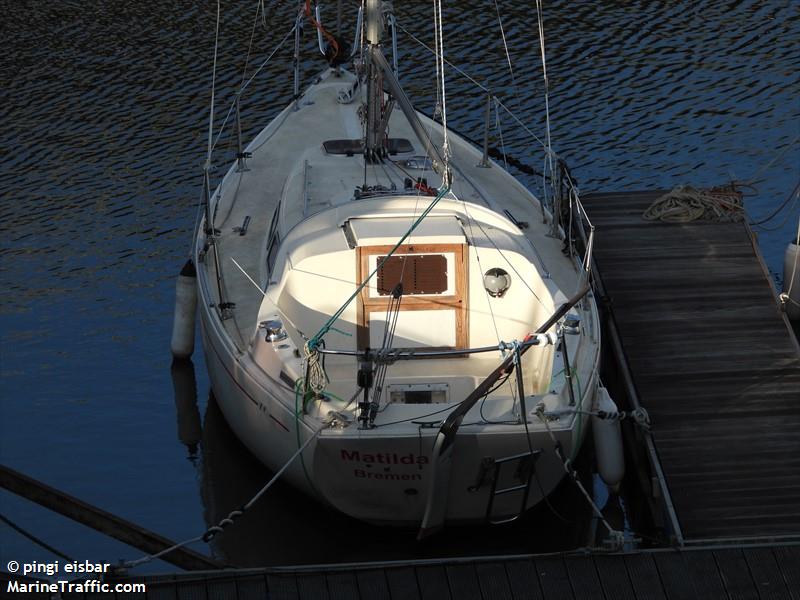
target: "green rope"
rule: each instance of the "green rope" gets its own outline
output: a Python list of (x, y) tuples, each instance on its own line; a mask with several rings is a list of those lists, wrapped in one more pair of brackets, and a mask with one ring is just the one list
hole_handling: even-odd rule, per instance
[[(314, 393), (306, 391), (303, 395), (302, 391), (305, 386), (303, 378), (298, 378), (295, 382), (295, 421), (296, 435), (298, 450), (301, 446), (300, 429), (301, 416), (300, 397), (303, 396), (302, 407), (304, 413), (307, 402), (314, 398)], [(315, 494), (319, 494), (308, 472), (302, 452), (299, 457), (305, 477)]]
[(418, 226), (450, 189), (450, 185), (446, 185), (439, 191), (434, 199), (429, 205), (420, 215), (406, 232), (382, 260), (378, 263), (376, 267), (359, 285), (355, 291), (346, 301), (328, 320), (312, 338), (307, 342), (307, 346), (310, 351), (314, 351), (316, 349), (324, 335), (333, 328), (333, 323), (338, 320), (349, 305), (361, 292), (372, 278), (380, 269), (383, 265), (397, 250)]

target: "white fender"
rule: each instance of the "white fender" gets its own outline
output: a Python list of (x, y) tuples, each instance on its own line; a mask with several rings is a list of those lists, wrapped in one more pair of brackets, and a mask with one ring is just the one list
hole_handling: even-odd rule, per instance
[(785, 302), (785, 311), (789, 319), (793, 321), (800, 321), (800, 248), (798, 240), (792, 240), (787, 246), (784, 258), (783, 281), (783, 293), (789, 298)]
[(597, 464), (599, 473), (604, 482), (616, 491), (625, 474), (624, 456), (618, 410), (615, 404), (609, 395), (605, 387), (598, 386), (595, 399), (594, 412), (602, 412), (609, 418), (603, 418), (596, 415), (592, 416), (593, 437), (595, 446)]
[(171, 350), (174, 357), (180, 359), (186, 359), (192, 355), (195, 343), (195, 320), (197, 301), (197, 293), (196, 270), (194, 265), (190, 259), (182, 269), (177, 279), (175, 307), (171, 345)]

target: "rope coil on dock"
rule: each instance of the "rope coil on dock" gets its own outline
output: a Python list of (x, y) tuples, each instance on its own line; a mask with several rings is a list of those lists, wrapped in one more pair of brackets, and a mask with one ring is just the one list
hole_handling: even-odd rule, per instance
[(642, 216), (645, 220), (652, 221), (660, 220), (665, 222), (678, 223), (686, 223), (701, 219), (717, 221), (741, 221), (744, 217), (743, 196), (735, 184), (708, 188), (696, 188), (689, 185), (678, 185), (669, 192), (656, 199), (646, 210)]

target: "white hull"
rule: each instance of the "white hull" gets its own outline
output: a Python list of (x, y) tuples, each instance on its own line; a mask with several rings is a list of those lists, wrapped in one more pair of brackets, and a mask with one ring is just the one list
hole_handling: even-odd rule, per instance
[[(438, 429), (428, 429), (412, 435), (385, 437), (368, 430), (351, 432), (333, 429), (319, 436), (303, 453), (306, 475), (301, 462), (295, 461), (282, 476), (292, 485), (357, 519), (378, 524), (400, 526), (418, 526), (422, 518), (430, 480), (431, 452)], [(294, 401), (294, 395), (259, 371), (254, 373), (233, 356), (221, 341), (209, 335), (209, 319), (217, 318), (202, 310), (201, 330), (206, 362), (217, 402), (228, 423), (247, 448), (274, 472), (284, 466), (298, 448), (297, 420), (289, 407)], [(476, 491), (469, 490), (477, 483), (482, 458), (507, 456), (527, 450), (524, 427), (508, 426), (490, 433), (479, 433), (466, 426), (460, 431), (454, 450), (457, 460), (451, 480), (447, 520), (454, 523), (477, 523), (485, 521), (490, 489), (488, 482)], [(562, 463), (553, 450), (553, 443), (547, 431), (533, 431), (530, 437), (533, 448), (545, 450), (536, 463), (537, 476), (531, 486), (525, 509), (533, 507), (553, 491), (565, 475)], [(584, 440), (590, 420), (585, 415), (579, 432), (577, 422), (553, 432), (569, 457)], [(496, 500), (491, 517), (498, 520), (515, 516), (520, 512), (520, 495)], [(583, 408), (590, 410), (597, 388), (596, 376), (585, 389)], [(314, 432), (300, 423), (299, 444), (303, 444)]]

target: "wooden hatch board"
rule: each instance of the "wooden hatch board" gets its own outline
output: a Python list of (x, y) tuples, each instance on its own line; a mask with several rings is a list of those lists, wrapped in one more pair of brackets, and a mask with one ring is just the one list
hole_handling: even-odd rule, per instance
[[(467, 266), (468, 250), (466, 244), (426, 244), (401, 245), (389, 259), (412, 255), (419, 257), (424, 256), (432, 262), (435, 255), (453, 254), (455, 282), (454, 293), (447, 295), (417, 295), (420, 290), (413, 288), (414, 292), (403, 295), (399, 311), (432, 310), (455, 310), (455, 348), (468, 348), (468, 271)], [(392, 294), (370, 297), (370, 287), (365, 285), (357, 300), (357, 339), (359, 350), (369, 346), (369, 331), (370, 313), (375, 312), (386, 312)], [(356, 247), (357, 281), (363, 281), (370, 272), (369, 261), (371, 256), (386, 256), (392, 249), (393, 245), (377, 245)], [(436, 277), (424, 277), (420, 286), (438, 288), (440, 284)], [(370, 286), (378, 289), (378, 274)], [(387, 283), (383, 286), (393, 287), (393, 283)]]

